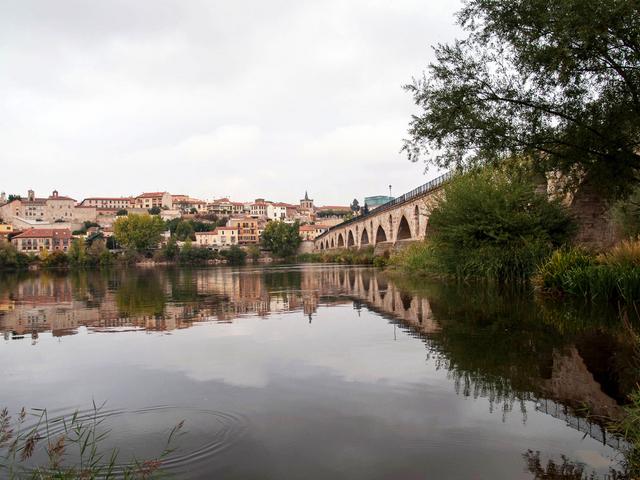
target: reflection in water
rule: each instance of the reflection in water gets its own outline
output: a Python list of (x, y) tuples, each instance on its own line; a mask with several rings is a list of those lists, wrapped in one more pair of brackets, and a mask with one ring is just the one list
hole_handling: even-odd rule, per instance
[[(389, 321), (402, 332), (426, 345), (426, 363), (445, 373), (452, 391), (467, 399), (487, 399), (489, 412), (500, 411), (503, 422), (508, 422), (512, 412), (519, 412), (519, 421), (526, 424), (532, 412), (560, 419), (569, 427), (618, 449), (620, 440), (608, 434), (600, 422), (584, 419), (587, 412), (591, 419), (618, 418), (621, 414), (621, 402), (640, 379), (633, 344), (619, 323), (602, 312), (586, 312), (571, 306), (541, 306), (524, 293), (433, 283), (412, 284), (391, 279), (369, 268), (303, 266), (274, 268), (140, 269), (72, 273), (68, 275), (24, 274), (0, 277), (0, 326), (7, 344), (29, 337), (36, 348), (42, 340), (41, 332), (50, 332), (54, 338), (77, 334), (84, 327), (88, 333), (143, 331), (170, 332), (208, 323), (235, 324), (246, 318), (264, 318), (291, 312), (301, 312), (310, 324), (324, 307), (336, 313), (341, 305), (352, 305), (358, 316), (365, 310)], [(585, 470), (563, 458), (544, 467), (539, 454), (527, 453), (527, 470), (537, 478), (581, 478)], [(316, 339), (308, 339), (309, 356), (313, 358)], [(295, 377), (296, 365), (286, 365)], [(332, 335), (348, 335), (341, 328)]]
[[(561, 456), (561, 462), (556, 462), (550, 459), (544, 466), (541, 457), (540, 452), (534, 452), (529, 450), (523, 456), (527, 464), (527, 468), (534, 476), (534, 480), (593, 480), (597, 478), (595, 473), (588, 474), (585, 471), (585, 465), (571, 461), (564, 456)], [(611, 471), (608, 475), (609, 480), (623, 479), (617, 472)]]

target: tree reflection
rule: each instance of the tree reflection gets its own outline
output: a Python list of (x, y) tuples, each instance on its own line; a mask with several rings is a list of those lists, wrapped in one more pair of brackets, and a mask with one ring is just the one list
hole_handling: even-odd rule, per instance
[(125, 276), (115, 293), (115, 298), (117, 307), (120, 313), (130, 317), (143, 315), (154, 316), (163, 314), (166, 302), (166, 295), (158, 275), (151, 271), (146, 272), (131, 272)]
[[(594, 480), (600, 477), (594, 472), (586, 472), (584, 464), (573, 462), (562, 454), (560, 463), (550, 459), (544, 465), (539, 451), (534, 452), (529, 449), (523, 456), (525, 460), (527, 471), (530, 472), (535, 480)], [(625, 480), (630, 478), (626, 474), (612, 470), (610, 470), (606, 477), (607, 480)]]

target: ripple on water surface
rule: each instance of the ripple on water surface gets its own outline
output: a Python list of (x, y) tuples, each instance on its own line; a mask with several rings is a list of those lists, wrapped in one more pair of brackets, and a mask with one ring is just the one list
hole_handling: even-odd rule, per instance
[[(163, 469), (174, 474), (186, 472), (200, 464), (210, 461), (213, 457), (231, 447), (243, 437), (247, 428), (247, 422), (244, 416), (235, 413), (178, 406), (161, 405), (132, 410), (128, 409), (106, 409), (78, 411), (76, 421), (86, 426), (97, 423), (96, 433), (109, 432), (99, 446), (99, 451), (104, 454), (107, 462), (113, 448), (119, 449), (117, 470), (121, 471), (136, 459), (143, 461), (157, 458), (165, 449), (172, 429), (182, 422), (181, 435), (175, 436), (170, 447), (174, 449), (162, 462)], [(41, 436), (46, 436), (47, 428), (49, 437), (54, 440), (70, 426), (75, 410), (58, 410), (49, 413), (48, 427), (42, 421), (39, 426), (35, 415), (25, 423), (25, 432), (37, 428)], [(46, 464), (45, 441), (32, 459), (32, 466)], [(68, 465), (73, 459), (73, 447), (66, 451), (68, 455)]]

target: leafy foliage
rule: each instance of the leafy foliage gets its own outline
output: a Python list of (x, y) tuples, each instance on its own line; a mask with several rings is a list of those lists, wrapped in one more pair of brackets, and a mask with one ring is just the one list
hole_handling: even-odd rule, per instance
[(459, 24), (469, 33), (467, 39), (435, 47), (436, 62), (430, 65), (424, 77), (407, 86), (422, 113), (412, 119), (405, 150), (414, 161), (425, 154), (429, 155), (429, 162), (444, 168), (464, 165), (493, 163), (515, 156), (533, 159), (539, 172), (558, 171), (571, 174), (578, 172), (596, 179), (608, 195), (626, 193), (630, 184), (637, 179), (637, 170), (640, 165), (639, 143), (640, 122), (640, 11), (633, 0), (603, 0), (596, 2), (577, 0), (468, 0), (458, 17)]
[(575, 227), (565, 209), (557, 201), (548, 201), (546, 197), (535, 192), (533, 184), (525, 177), (515, 176), (496, 169), (484, 169), (458, 176), (446, 185), (443, 196), (431, 213), (429, 223), (434, 261), (429, 263), (438, 265), (441, 272), (463, 277), (472, 276), (484, 276), (502, 281), (528, 278), (540, 262), (556, 248), (571, 239)]
[(89, 246), (83, 239), (74, 239), (71, 244), (67, 252), (69, 264), (74, 267), (99, 266), (97, 265), (106, 266), (113, 263), (113, 257), (106, 247), (106, 241), (103, 239), (96, 239)]
[(273, 221), (268, 223), (262, 235), (262, 244), (264, 248), (271, 251), (275, 256), (284, 258), (289, 257), (295, 254), (301, 242), (299, 231), (299, 226), (298, 222), (290, 224), (280, 221)]
[(42, 256), (42, 262), (41, 264), (43, 268), (60, 269), (66, 269), (69, 265), (69, 258), (63, 251), (57, 250)]
[(166, 227), (171, 233), (171, 235), (176, 237), (180, 241), (185, 241), (188, 239), (195, 240), (195, 232), (205, 232), (214, 230), (218, 223), (214, 221), (205, 222), (191, 219), (185, 220), (186, 219), (176, 218), (178, 219), (173, 219), (166, 222)]
[(226, 260), (229, 265), (243, 265), (246, 261), (247, 252), (238, 246), (234, 245), (228, 249), (220, 251), (220, 255)]
[(329, 252), (315, 253), (307, 253), (299, 255), (295, 258), (298, 262), (309, 263), (334, 263), (354, 265), (374, 265), (375, 259), (384, 257), (375, 257), (373, 247), (367, 247), (357, 250), (338, 250)]
[(177, 256), (178, 262), (185, 264), (193, 264), (204, 263), (209, 260), (217, 258), (216, 252), (205, 248), (197, 247), (193, 246), (190, 240), (187, 240), (186, 242), (180, 250)]
[(18, 270), (27, 268), (30, 262), (29, 256), (23, 253), (17, 251), (17, 250), (10, 242), (0, 241), (0, 270)]
[(163, 221), (157, 216), (153, 216), (144, 214), (146, 215), (129, 215), (125, 217), (118, 217), (114, 223), (114, 235), (118, 243), (128, 250), (133, 250), (139, 252), (146, 252), (156, 247), (159, 242), (165, 226)]

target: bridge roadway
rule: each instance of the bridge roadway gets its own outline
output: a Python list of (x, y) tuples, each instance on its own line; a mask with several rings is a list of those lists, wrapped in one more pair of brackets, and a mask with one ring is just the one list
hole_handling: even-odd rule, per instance
[(314, 251), (321, 251), (341, 249), (356, 249), (374, 246), (377, 254), (392, 249), (406, 243), (421, 240), (425, 238), (427, 234), (429, 217), (443, 186), (453, 175), (449, 172), (438, 177), (417, 188), (394, 199), (365, 214), (353, 218), (335, 226), (316, 238), (314, 242)]

